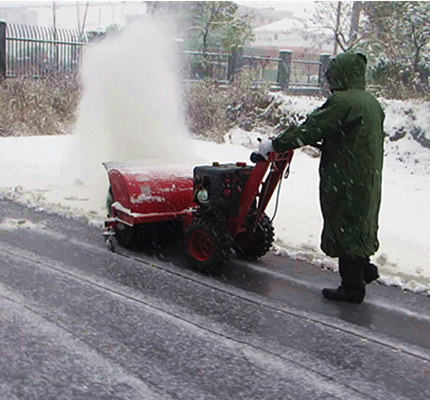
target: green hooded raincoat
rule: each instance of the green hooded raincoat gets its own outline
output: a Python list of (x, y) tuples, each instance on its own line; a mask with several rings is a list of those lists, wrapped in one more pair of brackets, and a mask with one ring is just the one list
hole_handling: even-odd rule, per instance
[(379, 246), (377, 235), (378, 227), (378, 217), (381, 199), (381, 178), (383, 162), (383, 148), (384, 136), (383, 129), (384, 113), (379, 103), (370, 93), (365, 91), (365, 78), (366, 58), (363, 54), (345, 53), (337, 56), (330, 62), (331, 74), (329, 80), (330, 88), (333, 93), (322, 106), (311, 113), (302, 125), (289, 128), (273, 140), (274, 150), (279, 152), (307, 145), (314, 145), (321, 142), (320, 181), (320, 200), (324, 223), (321, 246), (322, 250), (329, 256), (350, 258), (367, 257), (375, 253)]

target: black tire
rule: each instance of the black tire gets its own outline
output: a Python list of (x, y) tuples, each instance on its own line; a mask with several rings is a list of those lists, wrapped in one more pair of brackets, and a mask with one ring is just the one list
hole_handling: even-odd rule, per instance
[[(274, 227), (268, 216), (264, 213), (258, 224), (255, 232), (252, 236), (247, 232), (238, 235), (233, 246), (234, 249), (239, 255), (248, 259), (256, 259), (266, 254), (270, 249), (274, 240)], [(248, 229), (252, 230), (255, 223), (251, 220), (246, 223)]]
[(118, 223), (115, 229), (115, 236), (118, 242), (121, 246), (130, 248), (134, 244), (135, 234), (135, 227), (131, 227), (126, 225), (122, 223)]
[(105, 241), (106, 245), (108, 250), (115, 253), (118, 249), (118, 242), (115, 236), (108, 236)]
[(224, 266), (228, 263), (231, 255), (232, 241), (230, 234), (224, 224), (211, 215), (204, 217), (196, 217), (185, 232), (185, 247), (188, 260), (193, 267), (199, 271), (211, 274), (219, 274)]
[(143, 224), (136, 225), (136, 246), (140, 248), (156, 249), (155, 248), (161, 249), (175, 245), (181, 237), (183, 232), (182, 225), (176, 221), (167, 221), (163, 222)]
[(110, 217), (112, 213), (111, 212), (111, 207), (114, 202), (113, 192), (111, 186), (109, 186), (108, 191), (106, 198), (106, 205), (108, 216), (109, 217)]

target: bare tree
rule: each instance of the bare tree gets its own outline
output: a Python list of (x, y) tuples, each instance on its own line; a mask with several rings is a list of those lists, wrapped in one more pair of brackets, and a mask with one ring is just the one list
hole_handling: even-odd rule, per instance
[(81, 32), (83, 33), (85, 30), (86, 21), (89, 5), (89, 1), (87, 1), (84, 14), (82, 25)]
[(352, 49), (364, 38), (360, 36), (360, 16), (363, 2), (355, 1), (353, 2), (318, 2), (316, 9), (311, 20), (315, 25), (323, 29), (331, 31), (334, 39), (334, 44), (333, 55), (337, 54), (339, 48), (343, 51), (347, 51)]

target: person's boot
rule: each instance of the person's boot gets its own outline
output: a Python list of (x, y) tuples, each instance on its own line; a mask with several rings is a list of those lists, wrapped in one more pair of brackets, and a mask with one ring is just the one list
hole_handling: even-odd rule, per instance
[(331, 289), (327, 288), (323, 289), (323, 296), (331, 300), (344, 301), (360, 304), (364, 300), (365, 294), (365, 286), (363, 274), (364, 270), (364, 267), (369, 261), (363, 258), (348, 259), (344, 258), (339, 258), (339, 272), (342, 279), (341, 285), (336, 289)]
[(355, 290), (352, 290), (341, 285), (336, 289), (324, 288), (322, 292), (325, 298), (332, 300), (341, 301), (345, 301), (358, 304), (362, 303), (364, 299), (364, 292), (360, 292)]
[(378, 273), (378, 268), (373, 264), (369, 263), (364, 267), (363, 272), (364, 283), (369, 284), (372, 282), (376, 280), (380, 277)]

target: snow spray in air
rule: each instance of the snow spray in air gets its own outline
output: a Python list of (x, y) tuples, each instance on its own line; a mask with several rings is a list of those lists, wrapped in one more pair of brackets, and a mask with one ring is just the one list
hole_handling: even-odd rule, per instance
[(89, 46), (85, 53), (82, 68), (82, 75), (84, 90), (78, 113), (76, 133), (80, 149), (76, 151), (79, 159), (79, 169), (83, 181), (93, 185), (104, 184), (100, 199), (107, 194), (107, 175), (101, 163), (108, 161), (126, 161), (140, 159), (153, 159), (152, 164), (157, 165), (157, 159), (178, 159), (190, 153), (191, 139), (185, 126), (180, 107), (181, 83), (178, 74), (178, 46), (173, 34), (159, 22), (149, 19), (132, 26), (119, 34)]

